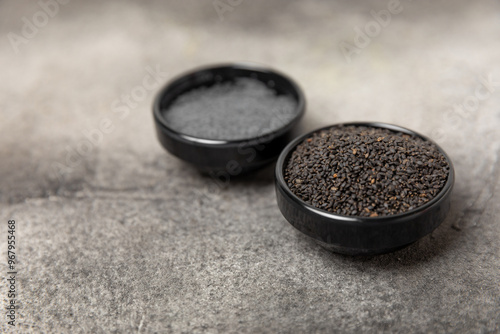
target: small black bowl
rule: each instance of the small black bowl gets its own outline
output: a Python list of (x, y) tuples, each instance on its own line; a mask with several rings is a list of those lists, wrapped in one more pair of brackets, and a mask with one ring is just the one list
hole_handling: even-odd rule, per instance
[(372, 217), (345, 216), (331, 213), (314, 207), (306, 203), (290, 191), (284, 179), (284, 170), (291, 154), (297, 146), (314, 133), (337, 126), (348, 125), (383, 128), (419, 137), (427, 141), (432, 140), (415, 132), (398, 126), (383, 123), (369, 122), (363, 123), (350, 123), (333, 125), (316, 130), (297, 138), (284, 149), (278, 160), (275, 173), (276, 177), (275, 183), (276, 187), (277, 202), (280, 210), (289, 223), (303, 233), (314, 239), (322, 246), (334, 252), (351, 255), (373, 255), (391, 252), (407, 246), (428, 234), (438, 227), (445, 218), (450, 208), (450, 196), (454, 182), (454, 169), (450, 158), (440, 147), (436, 145), (449, 164), (450, 168), (448, 178), (443, 188), (433, 199), (421, 206), (407, 212), (390, 216)]
[[(153, 107), (157, 136), (164, 148), (177, 157), (193, 165), (201, 171), (207, 173), (223, 172), (229, 176), (234, 176), (257, 169), (276, 160), (284, 147), (294, 138), (298, 135), (299, 122), (304, 113), (305, 107), (305, 99), (302, 91), (294, 81), (284, 75), (273, 70), (245, 64), (229, 64), (212, 67), (201, 68), (182, 75), (169, 82), (156, 96)], [(225, 82), (232, 82), (236, 79), (246, 77), (261, 81), (276, 91), (278, 95), (289, 95), (296, 100), (296, 116), (289, 122), (275, 131), (256, 137), (239, 140), (217, 140), (193, 137), (176, 131), (170, 127), (163, 114), (178, 97), (187, 92), (200, 87), (209, 87), (215, 84)]]

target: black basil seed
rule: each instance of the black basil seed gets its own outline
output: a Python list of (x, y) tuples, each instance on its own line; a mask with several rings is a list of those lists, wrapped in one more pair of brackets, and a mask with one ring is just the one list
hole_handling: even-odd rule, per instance
[(448, 162), (433, 143), (414, 136), (381, 128), (360, 126), (338, 126), (314, 134), (296, 147), (289, 158), (285, 171), (285, 179), (291, 191), (307, 203), (330, 212), (345, 215), (372, 217), (392, 215), (415, 209), (431, 200), (442, 188), (446, 182), (449, 172)]

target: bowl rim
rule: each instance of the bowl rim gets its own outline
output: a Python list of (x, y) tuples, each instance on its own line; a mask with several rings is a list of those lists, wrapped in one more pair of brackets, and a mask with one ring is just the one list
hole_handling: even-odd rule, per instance
[[(155, 121), (162, 129), (168, 135), (184, 142), (204, 147), (241, 145), (258, 140), (262, 138), (276, 138), (281, 136), (290, 130), (303, 116), (305, 112), (305, 96), (302, 90), (295, 80), (279, 71), (262, 65), (252, 63), (240, 62), (235, 63), (224, 63), (197, 67), (191, 70), (182, 72), (170, 80), (159, 90), (154, 99), (153, 104), (153, 112)], [(211, 139), (189, 135), (178, 131), (170, 127), (168, 123), (163, 116), (161, 105), (163, 98), (175, 87), (188, 77), (198, 73), (221, 70), (230, 69), (242, 70), (250, 72), (257, 72), (269, 74), (285, 80), (291, 87), (297, 96), (297, 102), (295, 107), (296, 115), (287, 123), (274, 131), (265, 133), (257, 136), (234, 140), (216, 139)]]
[[(451, 160), (444, 150), (433, 140), (410, 129), (389, 123), (379, 122), (346, 122), (344, 123), (338, 123), (316, 129), (296, 138), (287, 145), (282, 151), (277, 161), (275, 170), (276, 182), (280, 189), (285, 192), (288, 198), (296, 204), (311, 213), (336, 222), (342, 222), (349, 225), (365, 225), (368, 223), (376, 222), (380, 227), (380, 223), (391, 224), (396, 224), (410, 220), (422, 214), (434, 206), (439, 204), (443, 199), (447, 197), (453, 188), (455, 176), (454, 168)], [(341, 126), (361, 126), (381, 128), (404, 133), (421, 138), (434, 144), (443, 155), (449, 164), (449, 173), (445, 184), (437, 195), (428, 202), (418, 207), (411, 210), (393, 215), (374, 217), (348, 216), (332, 213), (322, 209), (317, 208), (305, 202), (292, 192), (287, 185), (285, 180), (283, 171), (290, 155), (298, 144), (315, 133), (335, 127)]]

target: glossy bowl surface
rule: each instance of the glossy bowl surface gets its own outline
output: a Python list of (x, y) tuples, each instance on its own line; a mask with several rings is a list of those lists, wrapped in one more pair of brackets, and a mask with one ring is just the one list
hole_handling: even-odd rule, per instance
[[(295, 82), (283, 74), (270, 69), (252, 65), (242, 64), (228, 64), (201, 68), (183, 74), (169, 82), (157, 95), (153, 107), (153, 111), (157, 135), (160, 142), (165, 149), (175, 156), (193, 165), (203, 172), (225, 173), (232, 176), (238, 175), (261, 167), (276, 160), (284, 147), (294, 138), (298, 135), (300, 122), (305, 110), (305, 100), (303, 92)], [(281, 94), (291, 95), (296, 100), (296, 115), (291, 121), (274, 131), (260, 136), (238, 140), (217, 140), (195, 137), (181, 133), (171, 128), (163, 116), (175, 99), (186, 92), (201, 87), (208, 87), (218, 83), (234, 81), (235, 79), (246, 77), (261, 81)]]
[[(404, 247), (414, 242), (428, 234), (438, 227), (445, 218), (450, 208), (450, 196), (454, 183), (455, 178), (454, 169), (450, 158), (441, 148), (430, 139), (411, 130), (391, 124), (372, 122), (358, 122), (333, 125), (315, 130), (297, 138), (287, 145), (281, 154), (278, 160), (275, 173), (275, 181), (277, 201), (280, 210), (289, 223), (301, 232), (314, 239), (322, 246), (337, 253), (353, 255), (372, 255), (390, 252)], [(284, 179), (284, 171), (289, 158), (296, 146), (315, 133), (332, 127), (352, 125), (383, 128), (412, 135), (434, 143), (447, 160), (450, 167), (448, 178), (443, 188), (433, 199), (421, 206), (407, 212), (395, 215), (378, 217), (343, 216), (316, 208), (306, 203), (290, 191)]]

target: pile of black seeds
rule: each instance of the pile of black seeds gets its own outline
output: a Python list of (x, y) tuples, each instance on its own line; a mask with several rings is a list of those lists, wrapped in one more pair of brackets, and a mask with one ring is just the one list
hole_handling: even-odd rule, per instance
[(392, 215), (405, 212), (421, 206), (437, 195), (446, 183), (449, 172), (449, 164), (443, 155), (433, 143), (414, 136), (381, 128), (358, 126), (339, 126), (318, 132), (298, 145), (289, 158), (285, 171), (285, 180), (290, 190), (307, 203), (324, 210), (341, 215), (371, 217)]
[(181, 133), (200, 138), (218, 140), (235, 140), (253, 138), (273, 132), (291, 121), (297, 114), (296, 101), (290, 96), (281, 95), (261, 81), (249, 78), (240, 78), (232, 82), (222, 82), (209, 87), (197, 88), (186, 93), (177, 98), (168, 109), (164, 111), (164, 116), (170, 127)]

